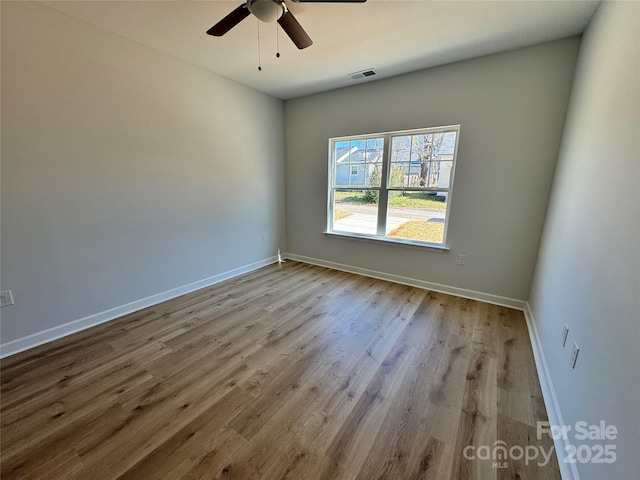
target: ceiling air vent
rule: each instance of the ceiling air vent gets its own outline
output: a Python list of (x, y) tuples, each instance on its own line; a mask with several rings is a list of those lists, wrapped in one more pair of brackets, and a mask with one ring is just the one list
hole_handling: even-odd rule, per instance
[(365, 70), (349, 74), (349, 77), (354, 80), (357, 80), (377, 75), (377, 72), (373, 69), (367, 69)]

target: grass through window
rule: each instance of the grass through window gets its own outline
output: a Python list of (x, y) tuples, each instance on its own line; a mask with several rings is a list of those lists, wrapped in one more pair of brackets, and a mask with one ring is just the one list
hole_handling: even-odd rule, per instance
[(433, 243), (441, 243), (444, 235), (444, 223), (440, 222), (412, 221), (408, 221), (390, 232), (386, 235), (390, 237), (430, 242)]
[[(446, 201), (438, 199), (435, 195), (424, 192), (390, 192), (390, 200), (389, 205), (393, 207), (406, 208), (423, 208), (433, 210), (444, 211), (446, 208)], [(376, 203), (370, 200), (370, 195), (360, 192), (347, 192), (335, 191), (335, 200), (346, 203), (367, 204)]]

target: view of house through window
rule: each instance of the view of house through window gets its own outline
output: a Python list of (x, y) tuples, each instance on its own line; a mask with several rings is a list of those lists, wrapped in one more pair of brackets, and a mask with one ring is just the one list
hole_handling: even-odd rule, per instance
[(459, 126), (450, 126), (409, 131), (351, 137), (335, 138), (330, 140), (329, 205), (328, 231), (334, 233), (441, 245), (445, 245), (448, 210), (452, 184), (459, 130)]

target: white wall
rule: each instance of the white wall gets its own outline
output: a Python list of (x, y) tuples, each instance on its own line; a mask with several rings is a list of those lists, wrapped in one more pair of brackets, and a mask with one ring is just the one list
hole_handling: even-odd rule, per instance
[[(322, 260), (520, 300), (527, 300), (559, 147), (579, 43), (578, 37), (472, 60), (285, 102), (285, 142), (287, 197), (287, 244), (289, 252)], [(331, 237), (322, 234), (326, 227), (327, 166), (327, 142), (330, 137), (461, 123), (458, 157), (448, 236), (451, 251), (445, 253)], [(456, 265), (457, 254), (467, 254), (466, 267)]]
[[(620, 479), (637, 479), (640, 471), (640, 274), (640, 109), (640, 2), (604, 2), (584, 36), (554, 184), (534, 281), (530, 303), (565, 424), (572, 425), (581, 420), (596, 424), (603, 420), (619, 429), (619, 438), (612, 442), (591, 442), (616, 444), (618, 459), (613, 465), (577, 464), (581, 480)], [(576, 341), (581, 349), (576, 369), (569, 369), (570, 346), (561, 348), (561, 330), (565, 322), (570, 328), (568, 345)], [(582, 444), (570, 434), (569, 438), (576, 445)]]
[(2, 289), (13, 289), (16, 305), (2, 308), (2, 344), (274, 256), (284, 241), (283, 102), (61, 14), (41, 4), (2, 1)]

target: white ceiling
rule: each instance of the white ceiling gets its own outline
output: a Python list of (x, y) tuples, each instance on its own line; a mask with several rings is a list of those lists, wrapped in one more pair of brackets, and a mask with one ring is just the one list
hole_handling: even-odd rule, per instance
[(260, 42), (262, 71), (258, 71), (257, 19), (251, 15), (222, 37), (207, 36), (205, 31), (239, 5), (243, 0), (175, 1), (120, 1), (114, 0), (82, 1), (46, 1), (45, 5), (109, 31), (279, 98), (286, 99), (356, 84), (347, 74), (374, 67), (379, 75), (363, 82), (574, 35), (584, 31), (599, 2), (578, 0), (562, 1), (493, 1), (369, 0), (365, 3), (295, 3), (287, 0), (288, 6), (313, 40), (314, 45), (298, 51), (282, 30), (278, 33), (281, 57), (276, 59), (276, 24), (260, 23)]

